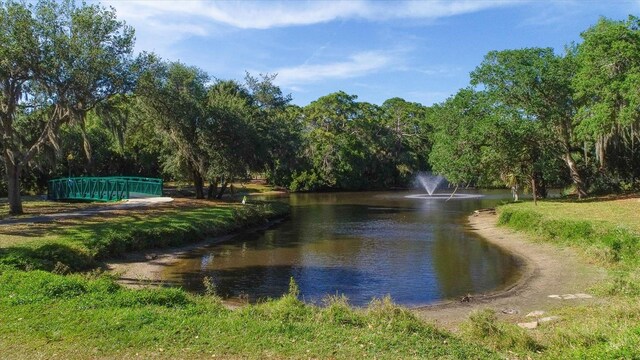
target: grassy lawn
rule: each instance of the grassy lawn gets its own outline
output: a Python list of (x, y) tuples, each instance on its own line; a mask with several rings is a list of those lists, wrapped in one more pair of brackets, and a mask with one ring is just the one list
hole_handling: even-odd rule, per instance
[(408, 311), (383, 300), (374, 303), (366, 310), (352, 311), (339, 297), (323, 308), (306, 305), (296, 299), (295, 289), (283, 298), (234, 310), (225, 309), (215, 296), (194, 296), (177, 289), (129, 290), (121, 288), (104, 276), (94, 281), (78, 276), (61, 276), (38, 271), (20, 272), (5, 270), (0, 275), (0, 346), (7, 357), (49, 357), (56, 352), (66, 358), (126, 358), (138, 356), (142, 358), (253, 358), (368, 358), (391, 359), (428, 358), (500, 358), (495, 352), (465, 341), (419, 320)]
[[(237, 181), (231, 184), (226, 190), (224, 196), (227, 197), (240, 197), (249, 194), (263, 194), (286, 191), (286, 189), (267, 184), (265, 180), (249, 180), (247, 181)], [(193, 196), (195, 193), (194, 189), (191, 183), (179, 182), (164, 182), (165, 191), (170, 195), (173, 194), (178, 194), (181, 196)], [(233, 193), (231, 192), (231, 185), (233, 186)]]
[(25, 223), (0, 226), (0, 264), (7, 264), (18, 268), (51, 270), (59, 263), (73, 271), (90, 269), (96, 265), (96, 261), (117, 256), (129, 251), (180, 245), (201, 240), (206, 237), (220, 235), (240, 228), (262, 224), (268, 219), (286, 214), (288, 208), (286, 204), (252, 202), (247, 205), (231, 203), (177, 199), (176, 201), (151, 208), (115, 211), (94, 216), (64, 219), (46, 223)]
[[(555, 313), (562, 321), (532, 331), (527, 335), (541, 348), (535, 352), (523, 346), (513, 352), (521, 357), (592, 359), (640, 359), (640, 197), (626, 199), (598, 201), (540, 201), (537, 206), (530, 202), (505, 205), (498, 208), (501, 224), (528, 233), (535, 239), (575, 248), (590, 262), (609, 270), (609, 279), (591, 290), (601, 300), (597, 305), (562, 308)], [(522, 339), (513, 333), (513, 327), (496, 321), (486, 314), (476, 314), (476, 318), (469, 321), (470, 326), (498, 329), (486, 332), (494, 335), (471, 334), (470, 338), (478, 340), (496, 350), (504, 353), (513, 339)]]
[(640, 266), (638, 259), (640, 202), (637, 198), (611, 201), (573, 202), (554, 201), (503, 205), (498, 210), (502, 224), (531, 234), (533, 238), (576, 248), (588, 259), (611, 272), (610, 279), (591, 291), (600, 301), (597, 305), (565, 307), (552, 312), (561, 319), (533, 330), (524, 330), (511, 323), (501, 321), (489, 310), (475, 312), (454, 334), (419, 320), (410, 312), (384, 299), (375, 301), (365, 309), (353, 309), (340, 297), (328, 297), (325, 307), (307, 305), (297, 300), (297, 286), (291, 283), (289, 295), (236, 310), (226, 309), (216, 294), (193, 295), (179, 289), (132, 290), (123, 288), (107, 275), (91, 272), (63, 275), (39, 270), (25, 271), (19, 269), (22, 265), (8, 249), (39, 249), (54, 244), (75, 249), (86, 256), (87, 265), (74, 258), (68, 260), (53, 249), (37, 256), (27, 252), (33, 268), (52, 269), (51, 257), (79, 268), (92, 266), (96, 260), (140, 247), (172, 245), (212, 231), (230, 231), (241, 224), (249, 224), (284, 211), (266, 204), (244, 207), (235, 204), (178, 202), (154, 210), (33, 225), (30, 232), (13, 225), (13, 230), (0, 229), (1, 260), (5, 264), (0, 266), (0, 345), (4, 358), (253, 358), (354, 358), (403, 359), (407, 358), (484, 359), (500, 358), (519, 359), (625, 359), (640, 358)]
[(622, 227), (640, 234), (640, 197), (615, 200), (597, 200), (580, 202), (576, 201), (544, 201), (535, 205), (531, 202), (527, 202), (507, 205), (502, 207), (502, 211), (532, 211), (546, 220), (565, 220), (569, 219), (587, 221), (606, 228), (615, 227)]
[(544, 241), (549, 241), (565, 245), (574, 246), (583, 253), (591, 260), (611, 269), (617, 270), (624, 269), (633, 271), (640, 267), (640, 198), (627, 198), (629, 199), (578, 202), (568, 201), (551, 201), (541, 202), (537, 205), (530, 203), (509, 204), (499, 208), (500, 222), (515, 229), (525, 231)]

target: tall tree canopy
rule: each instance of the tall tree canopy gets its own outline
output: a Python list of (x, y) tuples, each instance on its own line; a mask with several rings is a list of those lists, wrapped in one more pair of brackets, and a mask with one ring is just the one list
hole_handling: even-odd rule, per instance
[(165, 155), (165, 168), (176, 176), (185, 173), (193, 180), (197, 198), (204, 198), (204, 180), (206, 172), (206, 154), (199, 145), (198, 139), (207, 115), (206, 104), (208, 94), (206, 84), (209, 80), (209, 76), (199, 68), (185, 65), (178, 62), (165, 63), (157, 61), (154, 66), (141, 77), (138, 92), (147, 112), (148, 116), (155, 125), (157, 130), (164, 135), (167, 142), (167, 151)]
[[(505, 106), (529, 120), (540, 122), (541, 127), (550, 131), (559, 143), (557, 155), (564, 161), (575, 186), (579, 197), (585, 195), (585, 185), (573, 155), (575, 146), (573, 124), (575, 109), (571, 84), (575, 69), (571, 56), (565, 58), (555, 55), (552, 48), (529, 48), (517, 50), (493, 51), (487, 54), (481, 64), (471, 75), (472, 84), (485, 86), (486, 90), (501, 106)], [(547, 133), (532, 133), (532, 136), (542, 136)]]
[[(39, 151), (48, 144), (58, 149), (57, 139), (61, 125), (72, 122), (82, 125), (88, 111), (112, 95), (130, 90), (136, 79), (132, 68), (135, 62), (133, 55), (134, 30), (116, 19), (115, 13), (98, 5), (77, 5), (72, 1), (57, 2), (50, 0), (45, 0), (32, 4), (10, 1), (0, 5), (0, 130), (2, 158), (5, 168), (11, 214), (22, 213), (20, 193), (20, 177), (25, 168)], [(85, 141), (85, 152), (90, 153), (90, 148)]]
[(584, 41), (577, 47), (577, 57), (578, 71), (572, 82), (580, 105), (578, 116), (578, 131), (582, 139), (595, 145), (595, 154), (601, 172), (612, 170), (623, 174), (629, 172), (635, 177), (640, 175), (638, 164), (640, 157), (640, 148), (638, 144), (640, 138), (640, 19), (631, 15), (626, 21), (615, 21), (602, 18), (596, 24), (581, 34)]

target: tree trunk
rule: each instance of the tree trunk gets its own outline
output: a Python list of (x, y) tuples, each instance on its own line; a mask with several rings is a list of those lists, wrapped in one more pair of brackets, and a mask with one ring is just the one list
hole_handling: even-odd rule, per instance
[(536, 193), (537, 197), (543, 199), (547, 197), (547, 190), (543, 175), (540, 171), (535, 171), (533, 175), (535, 181), (536, 189)]
[(586, 196), (586, 192), (584, 188), (584, 184), (580, 175), (578, 171), (577, 166), (570, 153), (568, 151), (564, 154), (563, 158), (569, 169), (571, 178), (574, 183), (576, 187), (576, 191), (579, 199), (580, 199), (584, 196)]
[(217, 188), (218, 181), (217, 180), (213, 180), (215, 181), (210, 182), (207, 193), (207, 199), (213, 199)]
[[(560, 135), (562, 140), (564, 154), (562, 156), (563, 160), (569, 168), (571, 178), (575, 185), (579, 200), (586, 195), (583, 181), (578, 171), (577, 166), (571, 155), (571, 142), (570, 144), (571, 135), (570, 137), (571, 119), (566, 119), (567, 121), (563, 122)], [(596, 156), (600, 159), (602, 166), (604, 163), (604, 150), (600, 158), (598, 155), (598, 147), (599, 141), (596, 141)]]
[(223, 180), (220, 187), (219, 191), (216, 197), (216, 199), (221, 199), (229, 183), (228, 182)]
[(532, 190), (534, 205), (537, 205), (537, 196), (536, 181), (535, 176), (532, 176), (531, 179)]
[(196, 199), (204, 199), (204, 182), (202, 177), (197, 171), (193, 171), (193, 180), (195, 189)]
[(518, 188), (518, 184), (515, 184), (515, 185), (511, 187), (512, 197), (513, 195), (514, 202), (518, 202), (519, 200)]
[(599, 168), (602, 172), (605, 169), (606, 165), (606, 159), (605, 161), (606, 153), (605, 155), (606, 149), (606, 141), (604, 136), (603, 136), (596, 140), (596, 155), (599, 162)]
[(10, 214), (14, 215), (18, 215), (23, 213), (23, 211), (20, 193), (20, 186), (21, 166), (14, 164), (5, 154), (5, 162), (7, 181), (9, 208)]

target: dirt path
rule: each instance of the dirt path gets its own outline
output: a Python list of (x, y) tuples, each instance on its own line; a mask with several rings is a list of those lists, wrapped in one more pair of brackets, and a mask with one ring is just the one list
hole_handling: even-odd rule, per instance
[(523, 263), (523, 275), (519, 281), (510, 288), (497, 293), (473, 296), (467, 301), (455, 300), (431, 306), (413, 309), (420, 318), (434, 321), (441, 326), (454, 330), (460, 322), (464, 321), (473, 310), (487, 308), (494, 309), (499, 316), (514, 322), (528, 322), (536, 320), (531, 317), (525, 317), (528, 313), (540, 310), (545, 312), (548, 317), (554, 308), (574, 304), (583, 304), (587, 302), (598, 302), (596, 298), (590, 298), (589, 288), (605, 277), (604, 271), (583, 262), (573, 250), (560, 248), (551, 244), (534, 242), (524, 234), (497, 226), (497, 216), (495, 212), (481, 211), (469, 217), (470, 228), (491, 243), (501, 247), (517, 256)]
[(79, 210), (59, 212), (47, 214), (32, 216), (9, 218), (0, 220), (0, 225), (7, 225), (27, 223), (37, 223), (50, 222), (63, 219), (94, 216), (97, 215), (122, 210), (126, 210), (145, 207), (152, 207), (173, 201), (174, 199), (170, 197), (146, 197), (144, 198), (134, 198), (125, 200), (121, 202)]

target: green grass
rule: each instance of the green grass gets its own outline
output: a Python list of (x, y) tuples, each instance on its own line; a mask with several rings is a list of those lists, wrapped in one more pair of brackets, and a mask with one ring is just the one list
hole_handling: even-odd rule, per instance
[(515, 229), (527, 232), (542, 240), (575, 247), (591, 259), (606, 267), (618, 269), (623, 268), (632, 270), (640, 267), (640, 197), (622, 200), (609, 201), (577, 202), (562, 202), (558, 201), (540, 202), (537, 206), (531, 203), (522, 203), (505, 205), (499, 208), (499, 223)]
[(299, 301), (294, 291), (278, 299), (232, 311), (225, 308), (216, 297), (190, 295), (179, 289), (131, 290), (124, 289), (105, 276), (90, 279), (79, 275), (63, 276), (40, 271), (25, 272), (6, 268), (0, 270), (0, 346), (6, 358), (52, 356), (55, 352), (65, 358), (134, 357), (184, 358), (221, 356), (259, 359), (266, 358), (372, 358), (385, 359), (438, 358), (460, 359), (479, 358), (499, 358), (498, 354), (419, 320), (408, 310), (395, 306), (387, 299), (375, 301), (365, 310), (352, 310), (339, 297), (330, 301), (326, 307), (309, 306)]
[(572, 201), (541, 201), (537, 206), (532, 203), (521, 203), (504, 205), (498, 208), (499, 221), (502, 225), (531, 234), (534, 239), (576, 249), (588, 261), (607, 270), (610, 274), (609, 279), (591, 290), (600, 301), (588, 306), (568, 306), (553, 311), (550, 315), (560, 316), (560, 320), (526, 332), (511, 324), (498, 321), (491, 312), (486, 311), (473, 314), (464, 326), (463, 336), (472, 341), (476, 341), (508, 357), (558, 359), (640, 359), (640, 198), (632, 198), (621, 200), (576, 202)]
[(52, 270), (57, 266), (74, 271), (87, 270), (96, 266), (98, 261), (119, 256), (129, 251), (176, 246), (231, 232), (238, 229), (263, 224), (268, 219), (284, 215), (288, 212), (288, 206), (282, 203), (265, 203), (253, 202), (247, 205), (212, 203), (208, 205), (188, 206), (174, 208), (124, 211), (117, 215), (104, 215), (87, 218), (78, 218), (43, 224), (21, 224), (3, 227), (0, 231), (0, 264), (10, 265), (22, 269), (35, 269)]
[[(5, 358), (213, 358), (354, 358), (403, 359), (407, 358), (482, 359), (500, 358), (519, 359), (640, 359), (640, 263), (638, 259), (640, 202), (637, 198), (613, 201), (520, 203), (498, 207), (501, 224), (531, 234), (533, 239), (576, 248), (587, 260), (611, 272), (609, 279), (591, 291), (599, 301), (589, 306), (569, 306), (548, 312), (561, 318), (534, 330), (523, 330), (512, 323), (501, 321), (490, 309), (474, 312), (456, 333), (451, 333), (416, 318), (409, 310), (396, 306), (388, 299), (376, 300), (365, 309), (352, 309), (343, 297), (329, 297), (324, 307), (304, 304), (297, 299), (297, 286), (292, 282), (288, 295), (235, 310), (228, 310), (215, 295), (193, 295), (179, 289), (156, 289), (132, 290), (123, 288), (107, 275), (93, 273), (62, 275), (38, 270), (24, 271), (18, 268), (60, 270), (60, 262), (74, 269), (91, 268), (98, 260), (148, 246), (171, 246), (203, 236), (231, 231), (239, 226), (260, 223), (287, 210), (273, 204), (254, 204), (247, 206), (228, 204), (172, 208), (146, 213), (123, 213), (116, 217), (70, 220), (61, 223), (0, 230), (0, 261), (10, 265), (0, 265), (0, 347)], [(216, 284), (209, 284), (212, 293)]]

